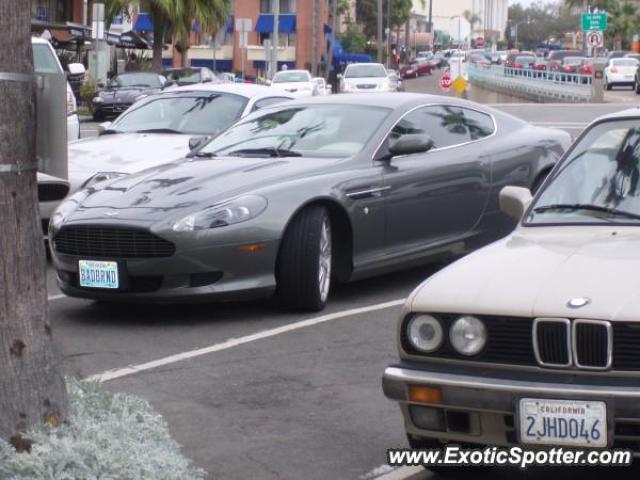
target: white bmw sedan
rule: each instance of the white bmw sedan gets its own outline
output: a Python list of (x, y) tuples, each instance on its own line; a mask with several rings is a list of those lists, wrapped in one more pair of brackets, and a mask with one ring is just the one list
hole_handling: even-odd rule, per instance
[(595, 120), (559, 162), (534, 197), (523, 187), (504, 187), (499, 200), (504, 213), (521, 220), (511, 235), (467, 256), (427, 279), (408, 297), (398, 325), (399, 362), (385, 369), (382, 386), (387, 397), (400, 403), (411, 447), (428, 448), (448, 443), (511, 446), (586, 448), (631, 448), (636, 456), (640, 449), (640, 111), (633, 109)]

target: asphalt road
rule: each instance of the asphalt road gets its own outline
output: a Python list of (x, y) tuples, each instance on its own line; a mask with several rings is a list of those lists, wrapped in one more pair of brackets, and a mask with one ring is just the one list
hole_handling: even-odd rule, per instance
[[(379, 383), (384, 366), (395, 359), (395, 324), (401, 301), (416, 285), (440, 267), (433, 266), (337, 287), (332, 293), (328, 309), (320, 314), (300, 315), (280, 311), (277, 301), (196, 306), (115, 306), (67, 298), (58, 293), (52, 269), (48, 266), (50, 315), (67, 374), (82, 378), (103, 374), (105, 388), (144, 396), (163, 414), (175, 439), (184, 446), (185, 454), (216, 479), (425, 479), (434, 475), (415, 468), (393, 470), (385, 466), (386, 449), (406, 446), (401, 415), (396, 405), (384, 399)], [(600, 115), (626, 108), (630, 105), (537, 105), (512, 102), (497, 107), (540, 125), (560, 127), (577, 135), (588, 121)], [(493, 470), (477, 470), (476, 478), (586, 477), (584, 472)], [(438, 92), (435, 75), (408, 82), (409, 90)], [(95, 136), (96, 124), (83, 121), (82, 136)]]

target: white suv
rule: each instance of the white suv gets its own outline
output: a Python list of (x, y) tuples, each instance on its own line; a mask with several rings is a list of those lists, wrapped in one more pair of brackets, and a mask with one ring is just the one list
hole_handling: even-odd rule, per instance
[(347, 66), (343, 75), (339, 76), (340, 80), (340, 92), (345, 93), (354, 93), (359, 92), (363, 93), (386, 92), (395, 91), (396, 89), (392, 83), (384, 66), (379, 63), (355, 63)]

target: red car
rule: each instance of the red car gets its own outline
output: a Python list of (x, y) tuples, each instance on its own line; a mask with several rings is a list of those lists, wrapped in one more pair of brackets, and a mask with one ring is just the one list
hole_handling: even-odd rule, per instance
[(586, 57), (565, 57), (562, 63), (561, 68), (562, 72), (567, 73), (580, 73), (579, 71), (584, 63)]
[(417, 78), (423, 75), (431, 75), (434, 67), (432, 63), (428, 61), (424, 61), (422, 62), (417, 62), (410, 65), (401, 67), (400, 72), (403, 79), (410, 78)]

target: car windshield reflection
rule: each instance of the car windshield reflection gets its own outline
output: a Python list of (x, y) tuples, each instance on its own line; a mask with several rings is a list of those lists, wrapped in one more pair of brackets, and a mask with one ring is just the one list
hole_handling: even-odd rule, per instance
[(552, 180), (541, 194), (525, 220), (525, 224), (555, 224), (578, 223), (583, 224), (640, 223), (640, 129), (636, 120), (603, 123), (591, 129), (575, 148), (571, 155), (553, 175)]
[(344, 158), (354, 155), (362, 150), (372, 136), (389, 114), (390, 109), (375, 107), (351, 106), (347, 109), (342, 106), (332, 105), (313, 105), (279, 110), (255, 115), (231, 128), (216, 138), (199, 152), (203, 155), (230, 156), (247, 156)]

